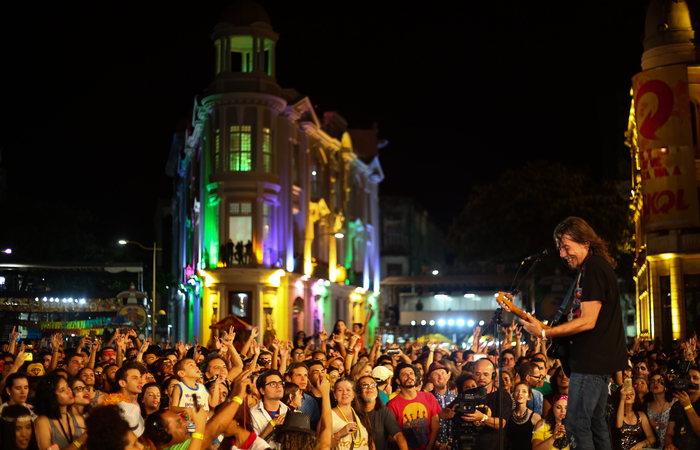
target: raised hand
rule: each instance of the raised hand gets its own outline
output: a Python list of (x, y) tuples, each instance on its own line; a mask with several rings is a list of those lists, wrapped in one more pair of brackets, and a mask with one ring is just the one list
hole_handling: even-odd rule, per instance
[(256, 339), (259, 335), (260, 334), (259, 327), (255, 326), (257, 327), (253, 327), (253, 328), (251, 331), (251, 337), (252, 339)]
[(55, 333), (51, 338), (51, 343), (53, 350), (59, 350), (63, 342), (61, 333)]

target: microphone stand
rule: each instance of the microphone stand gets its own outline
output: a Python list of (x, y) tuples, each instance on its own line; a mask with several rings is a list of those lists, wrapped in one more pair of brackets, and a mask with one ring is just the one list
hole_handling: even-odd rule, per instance
[[(503, 335), (502, 325), (503, 321), (502, 312), (503, 314), (503, 308), (499, 307), (495, 311), (490, 324), (494, 326), (496, 337), (498, 354), (495, 373), (494, 386), (498, 386), (498, 403), (495, 408), (497, 417), (499, 421), (501, 420), (504, 390), (502, 386), (500, 386), (502, 366), (501, 352)], [(505, 427), (501, 426), (499, 429), (499, 449), (504, 450), (504, 439)], [(505, 422), (507, 423), (507, 418)]]

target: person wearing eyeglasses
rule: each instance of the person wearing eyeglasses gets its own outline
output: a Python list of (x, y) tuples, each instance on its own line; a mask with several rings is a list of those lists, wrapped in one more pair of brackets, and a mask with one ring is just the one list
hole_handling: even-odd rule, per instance
[(535, 389), (539, 384), (539, 383), (544, 377), (537, 364), (530, 362), (526, 362), (520, 365), (518, 372), (520, 376), (520, 380), (528, 384), (532, 390), (532, 394), (526, 405), (528, 409), (529, 409), (541, 416), (543, 411), (543, 394)]
[(370, 376), (365, 376), (360, 378), (355, 386), (355, 397), (367, 413), (372, 427), (375, 450), (386, 450), (389, 446), (389, 438), (392, 437), (398, 445), (399, 450), (408, 450), (408, 444), (400, 426), (395, 416), (378, 397), (378, 386), (376, 380)]
[(289, 408), (281, 401), (284, 396), (284, 389), (285, 383), (280, 373), (276, 370), (267, 370), (260, 375), (256, 381), (256, 388), (260, 394), (262, 400), (250, 409), (253, 428), (257, 436), (264, 438), (268, 436), (275, 428), (283, 423)]

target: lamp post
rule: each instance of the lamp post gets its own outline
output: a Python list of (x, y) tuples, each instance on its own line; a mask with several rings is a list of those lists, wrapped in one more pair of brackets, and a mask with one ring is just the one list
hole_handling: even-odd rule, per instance
[(156, 251), (163, 249), (161, 248), (157, 248), (155, 242), (151, 248), (145, 246), (136, 241), (120, 240), (119, 244), (123, 245), (130, 244), (135, 244), (146, 250), (153, 250), (153, 290), (152, 313), (152, 337), (154, 345), (155, 343), (155, 328), (156, 306)]

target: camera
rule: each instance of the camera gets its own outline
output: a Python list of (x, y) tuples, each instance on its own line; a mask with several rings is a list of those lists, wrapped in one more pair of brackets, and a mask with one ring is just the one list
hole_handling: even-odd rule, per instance
[(692, 361), (679, 361), (677, 366), (679, 366), (677, 371), (678, 377), (672, 383), (670, 391), (672, 392), (679, 391), (697, 390), (700, 389), (699, 385), (691, 382), (687, 377), (691, 369), (695, 369), (694, 362)]
[(699, 385), (691, 382), (690, 380), (683, 378), (678, 378), (673, 381), (672, 388), (675, 391), (681, 391), (696, 390), (700, 389)]
[(482, 405), (486, 398), (487, 392), (485, 387), (480, 387), (468, 390), (457, 396), (453, 402), (447, 408), (454, 408), (455, 415), (452, 420), (453, 448), (457, 450), (469, 450), (474, 449), (476, 442), (477, 425), (475, 423), (466, 421), (461, 418), (462, 415), (474, 413), (479, 405)]

